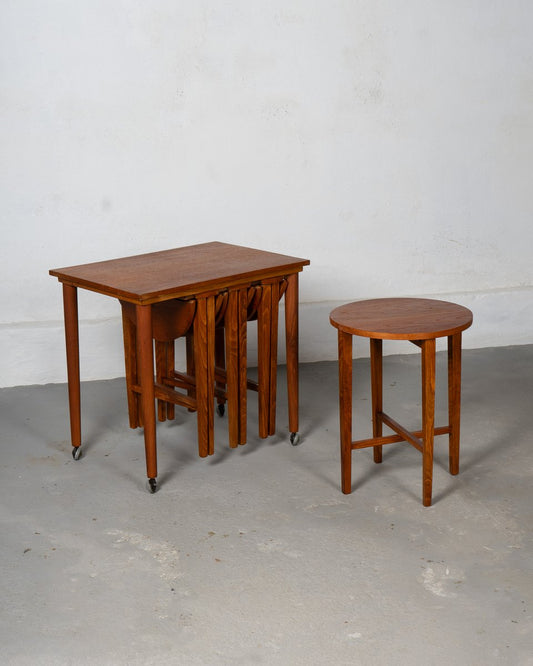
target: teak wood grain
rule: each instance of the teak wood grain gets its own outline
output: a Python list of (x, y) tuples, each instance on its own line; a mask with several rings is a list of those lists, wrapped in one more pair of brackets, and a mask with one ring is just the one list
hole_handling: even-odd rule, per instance
[(260, 279), (297, 272), (310, 263), (309, 260), (215, 241), (186, 247), (93, 263), (49, 270), (50, 274), (64, 283), (94, 291), (138, 304), (148, 304), (175, 298), (180, 298), (211, 290), (216, 291)]
[(341, 306), (332, 311), (330, 318), (332, 325), (347, 333), (354, 335), (378, 339), (405, 340), (422, 340), (447, 336), (464, 330), (472, 324), (472, 314), (470, 310), (462, 306), (446, 301), (418, 298), (386, 298), (358, 301)]

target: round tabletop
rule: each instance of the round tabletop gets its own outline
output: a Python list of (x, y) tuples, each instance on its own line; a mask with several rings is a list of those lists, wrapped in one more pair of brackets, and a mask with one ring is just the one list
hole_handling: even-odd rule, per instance
[(349, 334), (378, 339), (409, 340), (423, 340), (453, 335), (466, 329), (472, 324), (473, 316), (469, 309), (460, 305), (446, 301), (421, 298), (383, 298), (355, 302), (339, 306), (330, 313), (330, 323), (339, 330)]

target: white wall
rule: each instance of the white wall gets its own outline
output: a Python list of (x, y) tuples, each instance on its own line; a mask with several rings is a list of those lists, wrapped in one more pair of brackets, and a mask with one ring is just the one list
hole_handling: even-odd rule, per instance
[[(301, 360), (336, 358), (335, 330), (328, 325), (328, 313), (337, 303), (366, 297), (413, 295), (444, 297), (472, 307), (476, 323), (464, 336), (465, 347), (533, 343), (532, 223), (533, 105), (533, 4), (523, 1), (454, 0), (368, 1), (346, 0), (227, 0), (4, 0), (0, 5), (0, 113), (1, 177), (0, 386), (65, 381), (60, 284), (46, 273), (52, 268), (216, 239), (311, 258), (301, 280)], [(80, 293), (83, 379), (123, 375), (119, 306), (110, 298)]]

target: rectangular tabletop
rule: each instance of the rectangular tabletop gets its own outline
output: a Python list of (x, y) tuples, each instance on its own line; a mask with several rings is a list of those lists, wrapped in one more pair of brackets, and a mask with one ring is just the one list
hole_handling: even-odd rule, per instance
[(170, 299), (188, 296), (214, 289), (225, 288), (238, 284), (285, 273), (289, 274), (301, 271), (304, 265), (309, 265), (310, 260), (219, 242), (209, 242), (202, 244), (82, 265), (49, 270), (50, 275), (57, 277), (60, 282), (94, 291), (138, 304), (148, 304)]

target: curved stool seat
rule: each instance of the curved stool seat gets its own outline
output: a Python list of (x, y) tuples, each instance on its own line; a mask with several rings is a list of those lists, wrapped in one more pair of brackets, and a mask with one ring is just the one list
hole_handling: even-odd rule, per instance
[[(351, 452), (355, 449), (372, 447), (376, 464), (382, 462), (382, 445), (406, 440), (423, 454), (423, 504), (430, 507), (432, 496), (433, 455), (434, 435), (449, 434), (449, 470), (452, 475), (459, 473), (461, 362), (461, 335), (473, 322), (472, 312), (465, 307), (445, 301), (419, 298), (387, 298), (360, 301), (340, 306), (330, 313), (330, 322), (338, 331), (340, 435), (342, 491), (348, 495), (351, 491)], [(422, 349), (422, 429), (412, 433), (383, 411), (382, 368), (382, 340), (401, 340), (410, 341)], [(352, 441), (352, 343), (354, 335), (370, 338), (373, 438)], [(435, 400), (435, 368), (436, 338), (448, 337), (448, 425), (436, 428), (434, 422)], [(396, 434), (386, 436), (382, 434), (383, 425), (388, 426)]]
[[(174, 366), (174, 340), (187, 335), (192, 329), (196, 312), (196, 299), (174, 299), (154, 305), (152, 309), (152, 336), (155, 341), (156, 357), (156, 371), (158, 414), (159, 421), (174, 417), (174, 404), (180, 404), (194, 409), (194, 404), (184, 396), (176, 392), (172, 402), (168, 401), (168, 395), (162, 396), (161, 392), (164, 388), (164, 378), (170, 365)], [(142, 426), (142, 414), (140, 408), (140, 397), (141, 391), (138, 378), (136, 311), (135, 305), (121, 300), (126, 378), (129, 420), (131, 429)], [(185, 387), (190, 394), (194, 382), (191, 379)]]

